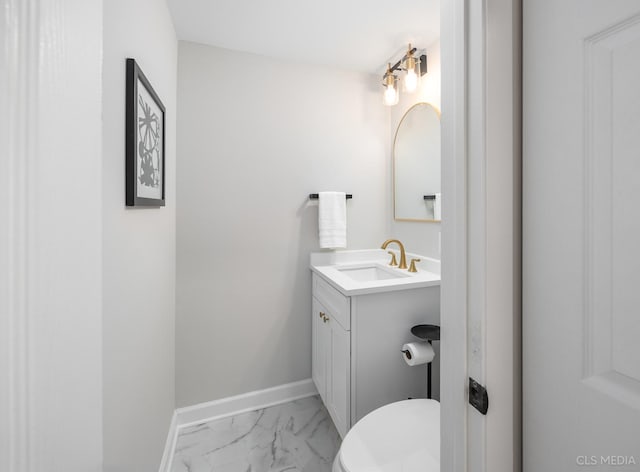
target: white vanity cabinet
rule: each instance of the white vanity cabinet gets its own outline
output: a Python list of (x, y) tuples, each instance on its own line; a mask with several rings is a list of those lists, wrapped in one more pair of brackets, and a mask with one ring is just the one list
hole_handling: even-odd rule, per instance
[(339, 433), (344, 437), (350, 426), (350, 333), (348, 327), (343, 326), (345, 318), (349, 320), (350, 310), (350, 299), (342, 295), (319, 278), (314, 277), (314, 285), (312, 303), (312, 377), (322, 399), (330, 414)]
[[(403, 360), (401, 348), (404, 343), (419, 340), (410, 333), (410, 327), (419, 324), (439, 324), (439, 284), (433, 286), (392, 291), (345, 295), (314, 271), (312, 278), (312, 377), (324, 403), (339, 433), (343, 437), (353, 424), (370, 412), (383, 405), (404, 399), (426, 397), (426, 366), (409, 367)], [(439, 398), (439, 362), (434, 362), (433, 367), (434, 398)], [(439, 346), (436, 342), (435, 349), (438, 357)]]

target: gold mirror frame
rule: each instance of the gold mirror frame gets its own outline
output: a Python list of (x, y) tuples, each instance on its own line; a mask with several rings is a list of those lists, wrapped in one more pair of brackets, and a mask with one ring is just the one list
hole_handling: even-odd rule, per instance
[(396, 212), (396, 167), (397, 163), (396, 148), (396, 144), (398, 136), (398, 133), (402, 124), (409, 113), (415, 108), (419, 106), (426, 105), (432, 108), (436, 113), (440, 121), (441, 119), (441, 113), (439, 109), (432, 104), (427, 102), (418, 102), (410, 107), (404, 114), (397, 126), (394, 138), (392, 153), (393, 153), (393, 201), (394, 221), (412, 222), (418, 222), (441, 223), (441, 220), (431, 219), (407, 218), (401, 218), (397, 217)]

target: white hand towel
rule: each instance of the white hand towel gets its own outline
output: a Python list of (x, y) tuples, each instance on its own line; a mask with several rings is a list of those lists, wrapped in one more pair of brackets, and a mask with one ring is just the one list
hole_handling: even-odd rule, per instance
[(434, 219), (437, 220), (441, 220), (442, 200), (441, 193), (437, 193), (435, 194), (434, 207)]
[(346, 248), (346, 194), (343, 192), (319, 192), (319, 239), (321, 248)]

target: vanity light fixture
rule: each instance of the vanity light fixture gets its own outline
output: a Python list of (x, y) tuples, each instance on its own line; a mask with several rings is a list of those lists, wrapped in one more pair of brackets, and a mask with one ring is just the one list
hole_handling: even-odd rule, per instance
[(397, 104), (399, 99), (398, 80), (398, 76), (393, 72), (400, 71), (404, 71), (404, 90), (409, 93), (415, 92), (418, 88), (421, 76), (427, 73), (427, 57), (424, 53), (418, 57), (415, 56), (417, 49), (413, 47), (409, 43), (406, 54), (397, 62), (393, 66), (389, 63), (386, 71), (383, 77), (383, 85), (385, 88), (383, 100), (384, 104), (390, 106)]

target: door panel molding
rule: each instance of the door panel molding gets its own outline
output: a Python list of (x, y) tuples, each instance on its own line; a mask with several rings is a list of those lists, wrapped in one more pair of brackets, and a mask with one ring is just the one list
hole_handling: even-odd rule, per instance
[[(631, 90), (622, 89), (624, 97), (620, 98), (617, 89), (624, 88), (629, 74), (626, 69), (622, 75), (619, 71), (631, 57), (621, 53), (622, 49), (635, 46), (640, 54), (640, 15), (636, 14), (584, 39), (584, 114), (585, 118), (584, 159), (585, 174), (584, 191), (584, 280), (585, 288), (583, 381), (589, 386), (636, 409), (640, 409), (640, 376), (633, 367), (640, 355), (640, 349), (630, 336), (640, 335), (640, 326), (629, 325), (624, 315), (639, 305), (640, 299), (628, 292), (621, 293), (619, 287), (624, 287), (618, 277), (628, 278), (628, 271), (624, 270), (629, 258), (634, 258), (633, 251), (625, 251), (620, 238), (634, 226), (630, 221), (638, 216), (628, 195), (619, 195), (620, 189), (624, 191), (626, 179), (637, 179), (640, 175), (626, 174), (615, 169), (631, 169), (624, 159), (635, 158), (624, 154), (625, 146), (618, 146), (621, 131), (614, 131), (614, 125), (623, 121), (616, 113), (624, 113), (625, 102), (633, 95)], [(623, 134), (631, 131), (619, 126)]]

